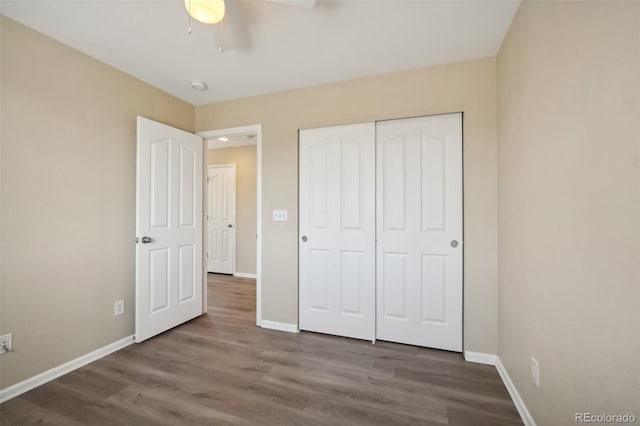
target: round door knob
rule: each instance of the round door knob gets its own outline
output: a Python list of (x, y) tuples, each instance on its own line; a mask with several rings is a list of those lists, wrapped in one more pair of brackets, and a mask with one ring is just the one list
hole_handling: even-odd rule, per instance
[(234, 226), (232, 224), (228, 224), (227, 226), (228, 228), (232, 228)]
[(141, 239), (141, 241), (143, 244), (147, 244), (152, 242), (152, 238), (147, 236), (143, 236)]
[(459, 244), (460, 243), (456, 240), (452, 240), (450, 243), (451, 247), (456, 248)]
[(307, 242), (308, 241), (308, 237), (306, 236), (302, 236), (301, 239), (303, 242)]

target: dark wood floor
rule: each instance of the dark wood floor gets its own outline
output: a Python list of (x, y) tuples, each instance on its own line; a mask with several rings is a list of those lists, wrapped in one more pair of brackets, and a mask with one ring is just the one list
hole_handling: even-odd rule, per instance
[(143, 343), (133, 345), (2, 404), (0, 408), (1, 426), (38, 424), (61, 425), (404, 425), (507, 425), (522, 424), (515, 408), (494, 367), (464, 362), (460, 354), (382, 342), (367, 342), (306, 332), (295, 334), (261, 329), (255, 326), (255, 281), (209, 274), (209, 313)]

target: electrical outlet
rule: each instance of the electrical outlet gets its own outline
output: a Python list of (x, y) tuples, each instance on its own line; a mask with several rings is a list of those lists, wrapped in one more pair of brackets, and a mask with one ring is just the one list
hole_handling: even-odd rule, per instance
[(116, 316), (123, 315), (125, 312), (125, 301), (123, 300), (119, 300), (115, 302), (114, 303), (114, 316)]
[(273, 221), (287, 221), (287, 210), (273, 210)]
[(531, 357), (531, 376), (532, 380), (536, 386), (537, 387), (539, 387), (540, 383), (540, 373), (539, 364), (537, 360), (533, 357)]
[(9, 333), (4, 335), (0, 336), (0, 354), (3, 354), (9, 352), (13, 350), (12, 333)]

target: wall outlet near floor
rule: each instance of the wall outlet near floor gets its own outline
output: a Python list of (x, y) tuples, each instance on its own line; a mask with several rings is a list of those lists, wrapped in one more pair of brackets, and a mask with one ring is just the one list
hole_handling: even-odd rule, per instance
[(287, 221), (287, 210), (273, 210), (273, 221)]
[(533, 357), (531, 357), (531, 376), (532, 380), (536, 386), (537, 387), (539, 387), (540, 383), (540, 373), (539, 364), (537, 360)]
[(0, 336), (0, 354), (4, 354), (13, 350), (12, 333), (10, 333)]
[(116, 316), (123, 315), (125, 312), (125, 301), (123, 300), (119, 300), (115, 302), (114, 303), (114, 316)]

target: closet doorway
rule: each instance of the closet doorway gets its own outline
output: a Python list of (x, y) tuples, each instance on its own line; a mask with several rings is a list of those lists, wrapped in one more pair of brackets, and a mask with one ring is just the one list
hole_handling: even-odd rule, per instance
[(299, 238), (300, 274), (299, 311), (300, 329), (369, 340), (383, 340), (462, 352), (462, 272), (463, 268), (462, 163), (462, 113), (456, 113), (304, 130), (300, 131), (300, 221)]

